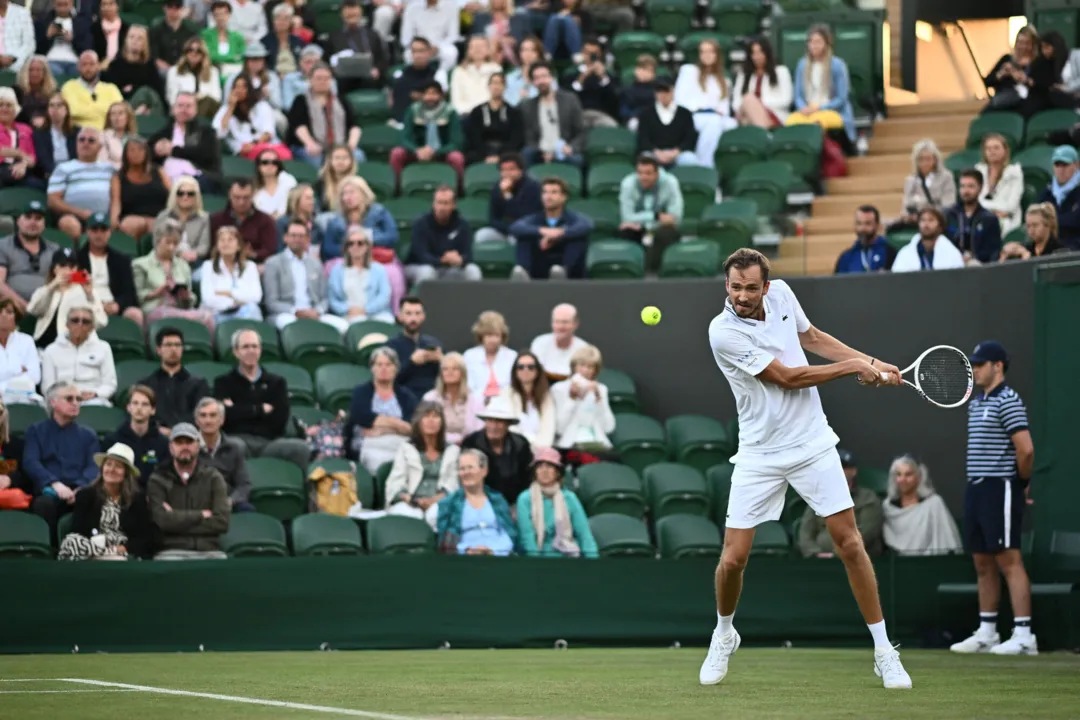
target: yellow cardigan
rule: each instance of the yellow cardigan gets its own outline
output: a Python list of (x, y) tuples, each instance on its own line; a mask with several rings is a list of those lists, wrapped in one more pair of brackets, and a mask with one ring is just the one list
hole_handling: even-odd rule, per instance
[(92, 127), (99, 130), (104, 129), (109, 108), (115, 103), (123, 102), (124, 98), (118, 87), (111, 83), (100, 81), (95, 85), (93, 95), (81, 79), (77, 78), (65, 82), (61, 90), (62, 96), (70, 108), (70, 114), (73, 124), (79, 126)]

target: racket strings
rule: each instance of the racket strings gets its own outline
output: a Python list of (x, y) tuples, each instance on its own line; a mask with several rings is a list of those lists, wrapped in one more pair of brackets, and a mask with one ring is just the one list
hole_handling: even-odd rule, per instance
[(971, 388), (971, 370), (965, 356), (957, 350), (950, 348), (942, 348), (931, 352), (922, 359), (917, 369), (919, 386), (928, 399), (940, 404), (949, 405), (961, 402), (965, 399)]

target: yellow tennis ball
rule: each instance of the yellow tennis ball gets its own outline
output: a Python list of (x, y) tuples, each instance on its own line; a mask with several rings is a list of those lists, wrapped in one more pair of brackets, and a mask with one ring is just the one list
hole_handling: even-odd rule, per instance
[(641, 318), (643, 323), (650, 326), (658, 324), (661, 319), (661, 311), (656, 306), (647, 306), (641, 310)]

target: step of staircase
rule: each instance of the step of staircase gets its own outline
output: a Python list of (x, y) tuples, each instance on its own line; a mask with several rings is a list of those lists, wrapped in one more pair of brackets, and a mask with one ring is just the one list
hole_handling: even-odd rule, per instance
[(963, 100), (947, 102), (919, 103), (889, 107), (888, 119), (914, 117), (960, 115), (966, 115), (970, 118), (980, 112), (987, 102), (976, 100)]
[[(854, 238), (854, 208), (850, 214), (837, 214), (829, 216), (817, 216), (808, 218), (804, 223), (805, 236), (812, 239), (820, 235), (829, 235), (847, 232)], [(878, 206), (884, 218), (899, 213), (899, 207), (903, 200), (898, 197), (886, 207)]]
[(933, 139), (941, 151), (945, 154), (964, 149), (967, 136), (967, 126), (957, 129), (944, 128), (932, 133), (924, 133), (920, 132), (912, 134), (895, 135), (879, 138), (875, 136), (870, 143), (869, 155), (874, 156), (897, 154), (907, 152), (910, 156), (913, 146), (920, 141), (929, 137)]
[(823, 217), (838, 216), (844, 217), (849, 223), (853, 223), (853, 214), (856, 208), (865, 204), (875, 205), (884, 213), (886, 208), (902, 205), (902, 198), (899, 194), (892, 192), (886, 193), (867, 193), (856, 195), (842, 195), (838, 196), (828, 195), (815, 198), (812, 208), (812, 214), (815, 219)]
[(884, 121), (876, 124), (873, 129), (873, 143), (882, 138), (903, 135), (918, 135), (922, 137), (937, 137), (943, 130), (951, 131), (962, 127), (965, 134), (972, 119), (972, 115), (964, 114), (954, 114), (937, 116), (918, 116), (895, 118), (891, 117)]
[(829, 196), (861, 195), (868, 193), (880, 194), (889, 193), (895, 193), (899, 196), (903, 191), (904, 175), (899, 173), (872, 174), (864, 177), (849, 177), (835, 178), (827, 180), (827, 191)]
[(901, 153), (872, 155), (848, 159), (849, 178), (863, 178), (887, 174), (898, 176), (902, 179), (912, 172), (911, 147)]

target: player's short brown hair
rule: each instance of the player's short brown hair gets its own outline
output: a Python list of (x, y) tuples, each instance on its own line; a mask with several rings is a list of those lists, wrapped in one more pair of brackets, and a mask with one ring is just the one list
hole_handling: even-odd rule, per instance
[(756, 265), (760, 267), (763, 281), (768, 283), (770, 270), (770, 264), (768, 259), (759, 251), (749, 248), (741, 248), (730, 255), (725, 261), (723, 265), (723, 270), (726, 278), (729, 274), (729, 270), (732, 268), (739, 270), (744, 270), (752, 266)]

